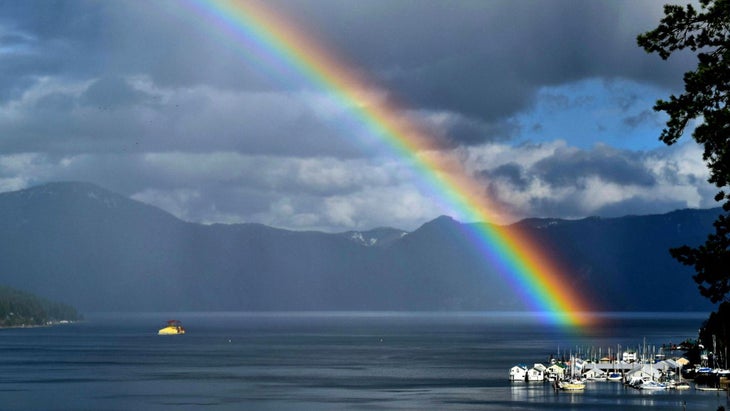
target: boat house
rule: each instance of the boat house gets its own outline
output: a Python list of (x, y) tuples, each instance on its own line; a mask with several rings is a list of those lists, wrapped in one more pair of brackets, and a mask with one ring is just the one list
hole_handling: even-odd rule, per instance
[(597, 364), (587, 364), (584, 368), (582, 373), (582, 377), (589, 380), (599, 380), (606, 379), (607, 375), (607, 372), (599, 367)]
[[(543, 371), (539, 369), (535, 367), (531, 368), (527, 371), (527, 381), (544, 381), (544, 376)], [(543, 365), (542, 368), (544, 371), (545, 367)]]
[(525, 381), (527, 377), (527, 367), (524, 365), (516, 365), (509, 369), (509, 381)]
[(639, 364), (625, 375), (625, 381), (631, 384), (636, 382), (640, 380), (647, 381), (651, 380), (656, 381), (660, 381), (660, 380), (664, 374), (663, 374), (662, 370), (656, 367), (656, 364)]
[(563, 378), (565, 374), (565, 366), (559, 363), (556, 363), (549, 366), (546, 370), (544, 374), (548, 377), (548, 379), (552, 381)]

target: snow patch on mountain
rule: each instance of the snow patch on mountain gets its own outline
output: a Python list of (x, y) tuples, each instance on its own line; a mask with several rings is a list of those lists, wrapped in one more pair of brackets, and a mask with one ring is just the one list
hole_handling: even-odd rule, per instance
[(362, 245), (367, 246), (373, 246), (377, 244), (378, 240), (377, 238), (367, 238), (360, 232), (352, 232), (350, 238), (352, 240)]

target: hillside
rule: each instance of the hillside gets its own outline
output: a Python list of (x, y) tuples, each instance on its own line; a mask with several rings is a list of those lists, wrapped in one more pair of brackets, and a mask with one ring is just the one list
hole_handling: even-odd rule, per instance
[(74, 308), (68, 305), (47, 300), (26, 292), (4, 286), (0, 286), (0, 328), (7, 327), (46, 325), (63, 321), (75, 321), (81, 319), (81, 317)]
[[(344, 233), (299, 232), (277, 229), (257, 224), (203, 225), (184, 222), (163, 211), (86, 183), (55, 183), (0, 195), (0, 270), (4, 283), (56, 300), (66, 301), (85, 311), (224, 310), (519, 310), (528, 307), (499, 270), (489, 265), (465, 233), (463, 224), (443, 216), (410, 233), (390, 228)], [(603, 310), (707, 310), (710, 306), (698, 293), (689, 269), (673, 261), (666, 250), (671, 246), (702, 243), (720, 210), (683, 210), (663, 215), (606, 219), (592, 218), (580, 220), (530, 219), (514, 225), (538, 240), (548, 252), (566, 264), (569, 278)]]

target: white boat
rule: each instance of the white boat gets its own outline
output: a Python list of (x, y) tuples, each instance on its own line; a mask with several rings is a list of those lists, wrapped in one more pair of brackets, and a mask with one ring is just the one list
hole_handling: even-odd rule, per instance
[[(608, 373), (606, 377), (607, 382), (608, 381), (622, 381), (623, 379), (623, 374), (617, 370), (617, 365), (619, 361), (618, 358), (618, 354), (620, 351), (620, 345), (618, 345), (617, 348), (615, 361), (612, 361), (613, 365), (613, 370)], [(611, 350), (609, 347), (609, 359), (611, 356)]]
[(723, 388), (715, 387), (711, 387), (697, 386), (694, 388), (698, 391), (722, 391), (724, 390)]
[(726, 378), (730, 377), (730, 370), (717, 368), (712, 370), (712, 374), (714, 374), (720, 377), (722, 377)]
[(642, 390), (664, 390), (668, 388), (665, 384), (656, 382), (657, 381), (645, 381), (641, 384), (640, 384), (638, 388)]

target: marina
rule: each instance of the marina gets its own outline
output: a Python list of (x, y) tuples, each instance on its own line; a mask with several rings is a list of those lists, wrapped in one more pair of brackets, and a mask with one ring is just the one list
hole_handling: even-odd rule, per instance
[(645, 341), (643, 348), (622, 351), (619, 345), (615, 352), (621, 355), (611, 355), (611, 349), (607, 350), (607, 356), (601, 356), (602, 349), (587, 349), (588, 359), (583, 359), (580, 354), (576, 355), (570, 353), (567, 358), (558, 354), (555, 358), (551, 355), (547, 364), (536, 363), (530, 367), (524, 364), (515, 365), (509, 369), (509, 381), (516, 383), (541, 383), (561, 391), (581, 391), (586, 389), (586, 383), (602, 382), (620, 383), (627, 387), (645, 391), (676, 390), (680, 391), (692, 389), (699, 391), (727, 391), (730, 384), (730, 369), (707, 366), (709, 359), (713, 359), (713, 365), (717, 365), (712, 352), (702, 351), (701, 364), (692, 365), (683, 352), (695, 349), (697, 343), (688, 340), (679, 347), (672, 345), (668, 348), (672, 358), (666, 358), (664, 345), (657, 355), (655, 346), (647, 349)]

